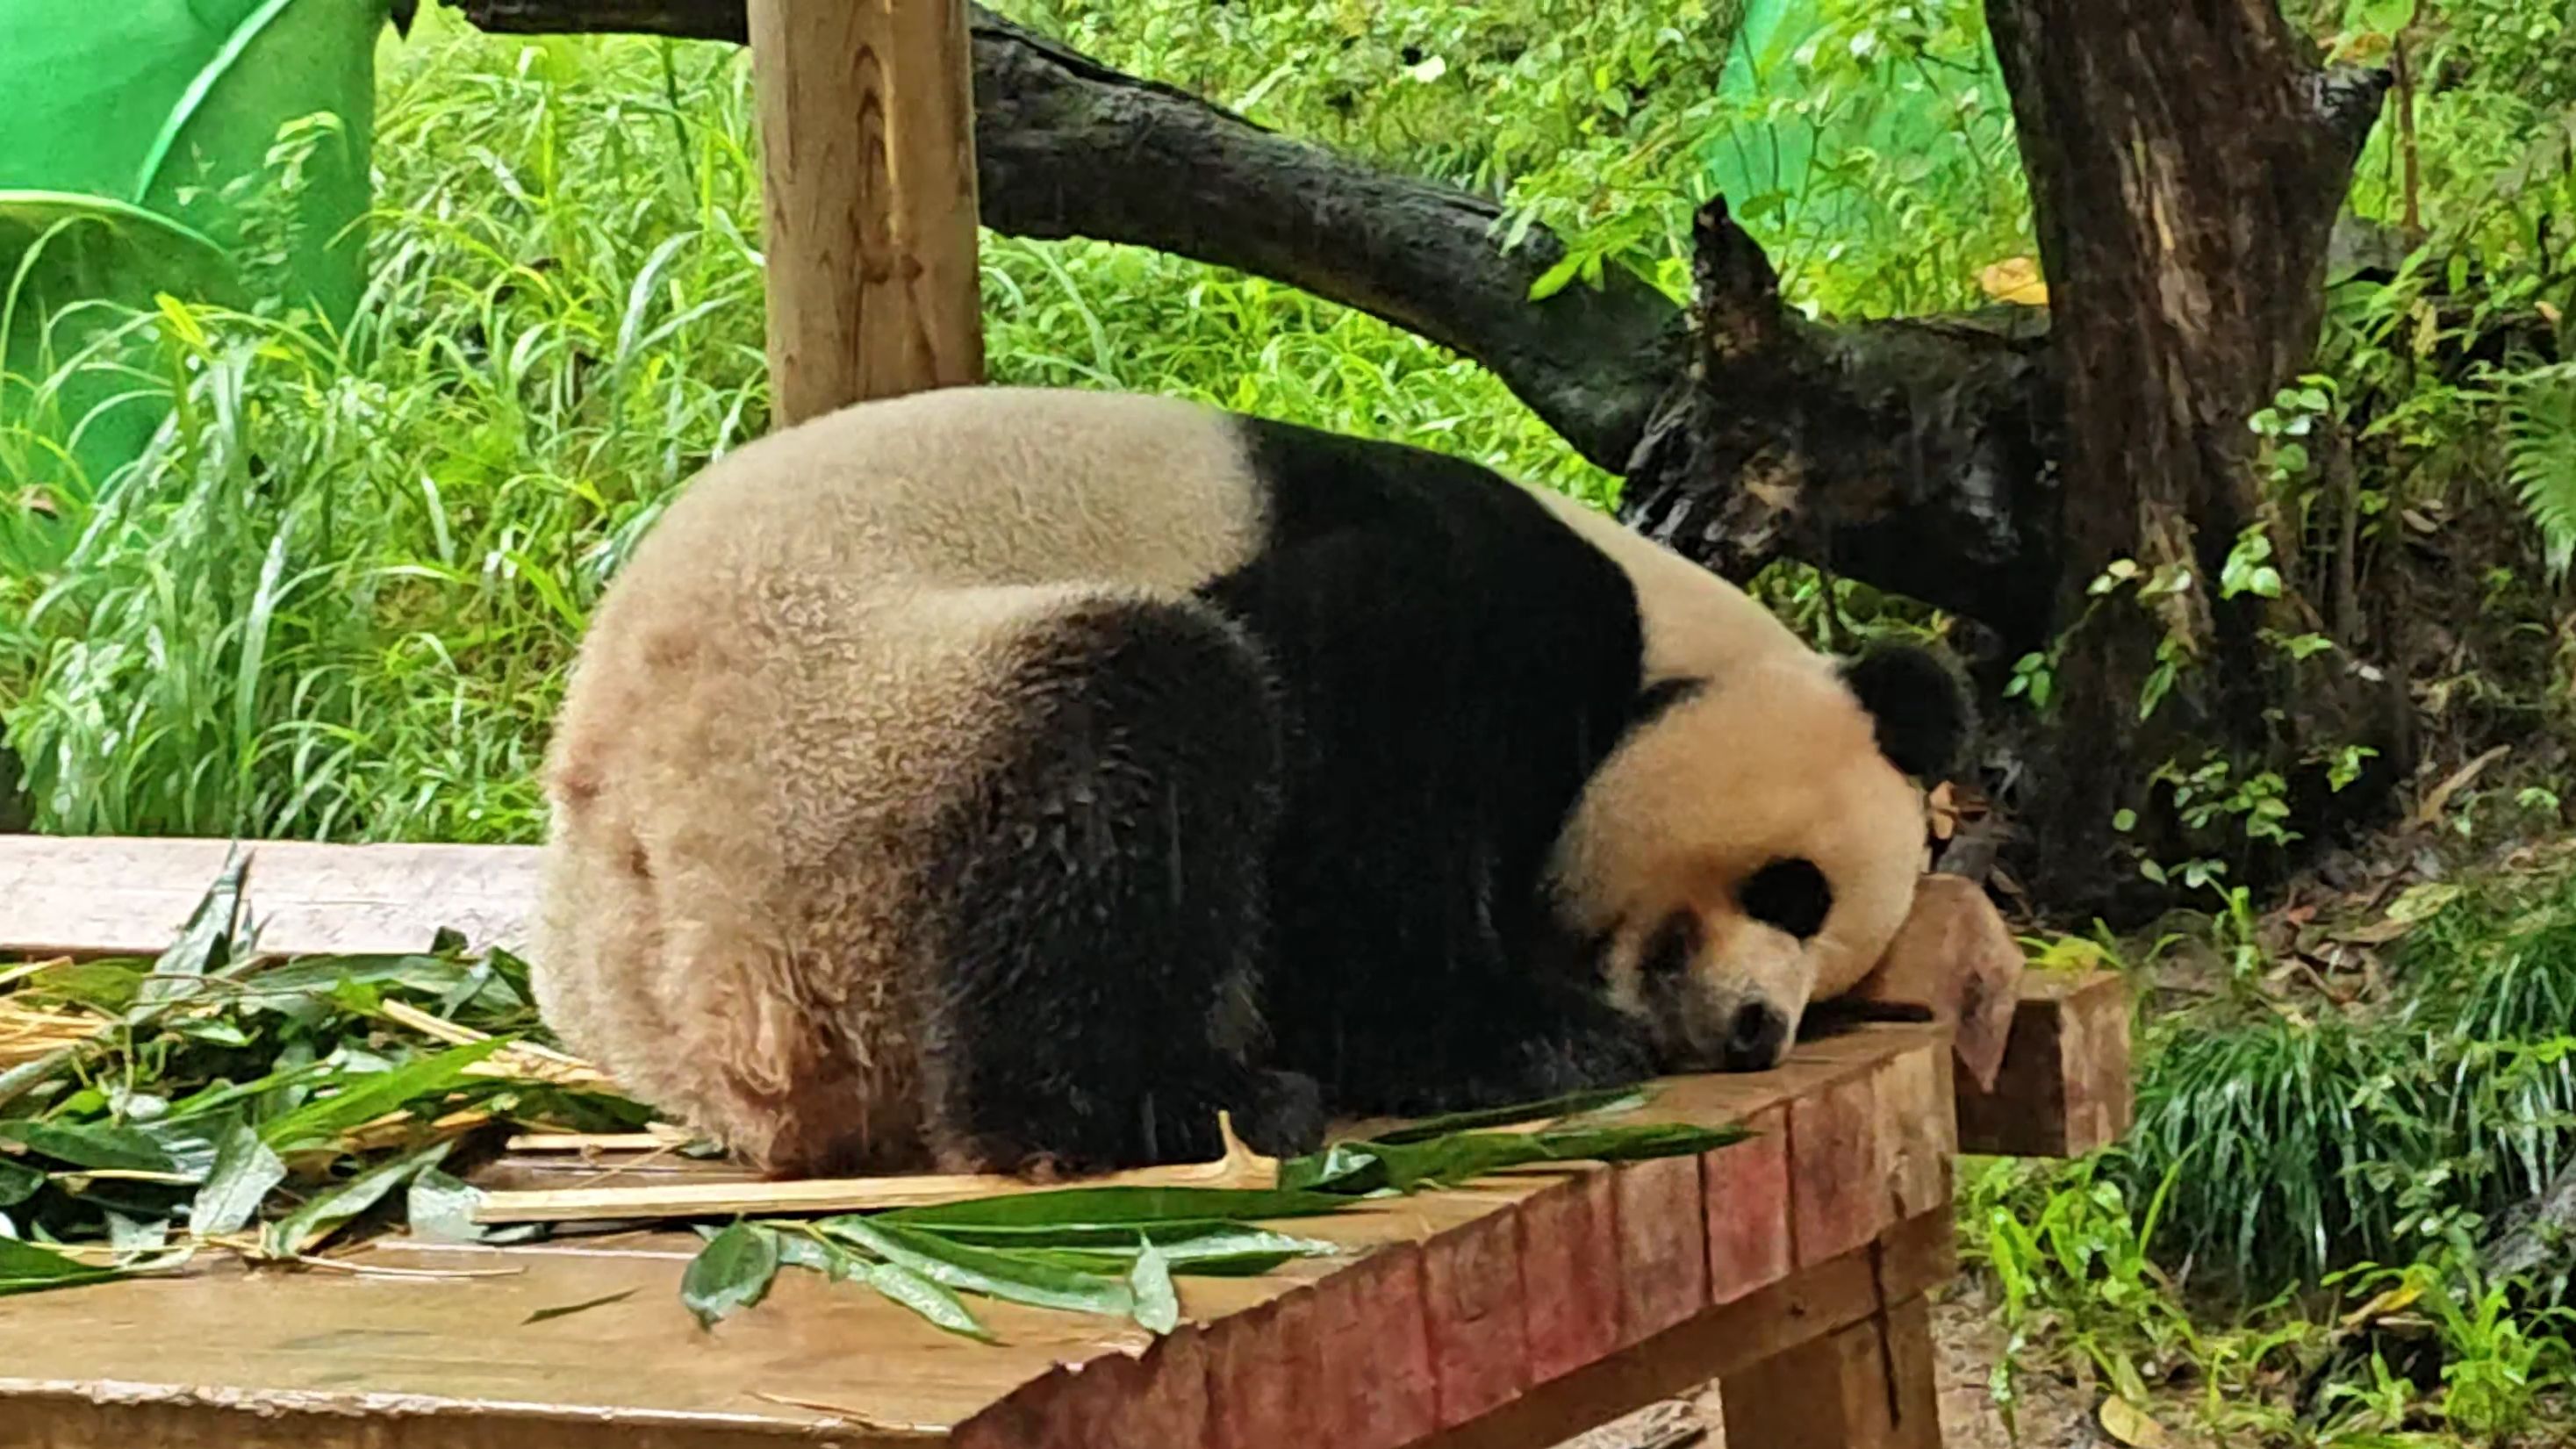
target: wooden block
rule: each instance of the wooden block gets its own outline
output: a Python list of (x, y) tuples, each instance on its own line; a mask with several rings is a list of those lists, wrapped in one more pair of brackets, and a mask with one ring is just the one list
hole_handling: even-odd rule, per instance
[(1717, 1304), (1732, 1303), (1787, 1276), (1793, 1267), (1788, 1108), (1775, 1105), (1747, 1123), (1755, 1135), (1741, 1142), (1710, 1152), (1701, 1159), (1711, 1302)]
[(1593, 1362), (1617, 1347), (1621, 1304), (1619, 1246), (1614, 1177), (1605, 1171), (1585, 1172), (1525, 1202), (1518, 1213), (1530, 1379), (1543, 1383)]
[(1320, 1282), (1313, 1288), (1321, 1377), (1316, 1396), (1301, 1407), (1295, 1421), (1313, 1442), (1362, 1449), (1394, 1449), (1436, 1429), (1437, 1392), (1429, 1357), (1422, 1284), (1421, 1249), (1407, 1244), (1379, 1251)]
[(1213, 1449), (1296, 1449), (1306, 1442), (1328, 1393), (1316, 1295), (1310, 1290), (1301, 1291), (1228, 1317), (1209, 1327), (1209, 1443)]
[(1635, 1344), (1702, 1311), (1708, 1304), (1707, 1237), (1699, 1158), (1675, 1157), (1628, 1164), (1616, 1169), (1615, 1185), (1621, 1276), (1619, 1344)]
[(1956, 1124), (1952, 1059), (1927, 1050), (1892, 1058), (1881, 1067), (1875, 1083), (1882, 1172), (1891, 1198), (1889, 1210), (1893, 1220), (1908, 1219), (1948, 1204), (1953, 1194)]
[[(442, 927), (462, 932), (471, 948), (526, 949), (537, 889), (537, 852), (529, 847), (453, 845), (333, 845), (302, 842), (242, 842), (238, 848), (252, 859), (244, 882), (249, 916), (260, 925), (260, 949), (281, 955), (425, 951)], [(218, 839), (75, 838), (0, 835), (0, 950), (81, 955), (156, 954), (171, 944), (225, 864), (234, 843)]]
[(1728, 1441), (1764, 1449), (1940, 1449), (1939, 1415), (1927, 1302), (1919, 1296), (1806, 1344), (1794, 1347), (1726, 1376), (1720, 1383)]
[(1170, 1449), (1209, 1442), (1208, 1348), (1198, 1330), (1186, 1326), (1157, 1340), (1141, 1357), (1115, 1351), (1062, 1367), (1017, 1389), (955, 1429), (948, 1440), (959, 1449)]
[(1959, 1150), (1983, 1155), (2054, 1158), (2077, 1157), (2115, 1142), (2130, 1126), (2133, 1103), (2130, 1064), (2131, 1005), (2124, 979), (2111, 971), (2079, 974), (2032, 972), (2025, 976), (2006, 1055), (1993, 1092), (1984, 1091), (1963, 1073), (1955, 1081)]
[(1875, 1073), (1846, 1079), (1788, 1105), (1790, 1189), (1793, 1263), (1802, 1268), (1846, 1254), (1868, 1242), (1888, 1220), (1891, 1201), (1880, 1167)]
[(1439, 1421), (1444, 1426), (1464, 1422), (1516, 1396), (1530, 1381), (1520, 1244), (1523, 1225), (1515, 1212), (1496, 1212), (1434, 1238), (1423, 1247), (1425, 1310)]
[[(1492, 1413), (1407, 1449), (1519, 1449), (1555, 1445), (1656, 1401), (1680, 1396), (1925, 1294), (1954, 1275), (1957, 1257), (1947, 1209), (1890, 1228), (1879, 1240), (1859, 1251), (1803, 1269), (1735, 1303), (1711, 1308), (1661, 1333), (1531, 1389)], [(1735, 1436), (1730, 1441), (1750, 1449), (1769, 1449), (1759, 1438)]]

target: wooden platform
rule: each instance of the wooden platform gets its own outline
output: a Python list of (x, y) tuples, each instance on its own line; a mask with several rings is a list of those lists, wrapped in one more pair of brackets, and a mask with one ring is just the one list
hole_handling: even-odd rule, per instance
[[(2126, 1125), (2127, 1008), (2116, 979), (2031, 977), (1997, 1093), (1960, 1101), (1944, 1032), (1881, 1025), (1802, 1046), (1780, 1070), (1671, 1080), (1638, 1117), (1751, 1125), (1754, 1137), (1693, 1159), (1543, 1170), (1281, 1226), (1349, 1245), (1348, 1257), (1299, 1261), (1261, 1278), (1181, 1280), (1185, 1323), (1158, 1341), (1130, 1324), (980, 1301), (1000, 1347), (952, 1338), (864, 1289), (790, 1271), (764, 1305), (701, 1332), (677, 1302), (692, 1239), (660, 1234), (496, 1250), (380, 1241), (352, 1260), (409, 1275), (219, 1271), (16, 1298), (0, 1309), (0, 1444), (501, 1449), (778, 1444), (1393, 1449), (1410, 1445), (1546, 1446), (1642, 1405), (1721, 1379), (1735, 1445), (1937, 1445), (1926, 1294), (1950, 1275), (1952, 1159), (1959, 1150), (2083, 1152)], [(408, 873), (422, 858), (263, 849), (250, 877), (257, 907), (342, 951), (422, 946), (449, 913)], [(71, 910), (17, 894), (32, 877), (69, 885), (67, 866), (30, 864), (51, 842), (0, 838), (0, 947), (90, 948)], [(502, 901), (524, 855), (433, 848), (435, 879), (479, 874), (470, 899)], [(88, 842), (82, 859), (131, 880), (164, 879), (157, 842)], [(499, 1165), (519, 1186), (600, 1167), (524, 1158)], [(531, 1314), (620, 1294), (618, 1301), (540, 1323)]]

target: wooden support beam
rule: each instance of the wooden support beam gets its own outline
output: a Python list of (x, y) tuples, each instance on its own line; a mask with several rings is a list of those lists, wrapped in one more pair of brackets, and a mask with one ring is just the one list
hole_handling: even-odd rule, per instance
[(747, 9), (764, 158), (768, 339), (775, 425), (783, 427), (858, 401), (980, 381), (983, 376), (970, 46), (965, 0), (750, 0)]
[(2053, 973), (2035, 971), (2025, 975), (2002, 1068), (1991, 1091), (1981, 1089), (1963, 1067), (1954, 1078), (1959, 1151), (1992, 1156), (2073, 1158), (2107, 1146), (2125, 1134), (2132, 1120), (2131, 1031), (2132, 1002), (2123, 977), (2111, 972)]
[(1763, 1449), (1940, 1449), (1937, 1385), (1927, 1299), (1916, 1295), (1835, 1331), (1799, 1344), (1724, 1377), (1720, 1384), (1725, 1425), (1729, 1441)]

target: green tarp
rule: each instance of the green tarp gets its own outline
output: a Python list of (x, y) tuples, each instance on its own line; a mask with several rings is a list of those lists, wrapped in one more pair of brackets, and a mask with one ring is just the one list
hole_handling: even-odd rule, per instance
[[(148, 309), (156, 293), (241, 305), (265, 297), (345, 324), (362, 289), (360, 223), (369, 205), (375, 47), (390, 0), (0, 0), (0, 286), (8, 327), (0, 342), (0, 427), (16, 428), (22, 486), (91, 487), (139, 451), (167, 409), (146, 379), (129, 374), (134, 348), (96, 345), (111, 317), (79, 303), (103, 301)], [(77, 428), (77, 474), (44, 463), (29, 434), (65, 439)], [(277, 168), (299, 142), (309, 142), (291, 200)], [(66, 378), (64, 364), (89, 347), (91, 361)], [(40, 400), (38, 383), (60, 381), (59, 396)], [(41, 318), (74, 308), (45, 335)]]

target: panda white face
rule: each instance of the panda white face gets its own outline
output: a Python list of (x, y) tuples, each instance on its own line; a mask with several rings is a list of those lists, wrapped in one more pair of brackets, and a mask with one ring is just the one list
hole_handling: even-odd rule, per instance
[(1568, 926), (1602, 943), (1603, 988), (1610, 1004), (1644, 1024), (1665, 1070), (1759, 1071), (1779, 1063), (1809, 1002), (1839, 995), (1868, 974), (1903, 921), (1929, 850), (1921, 792), (1879, 749), (1872, 719), (1822, 661), (1801, 660), (1741, 673), (1670, 702), (1635, 730), (1593, 776), (1559, 850), (1554, 881)]

